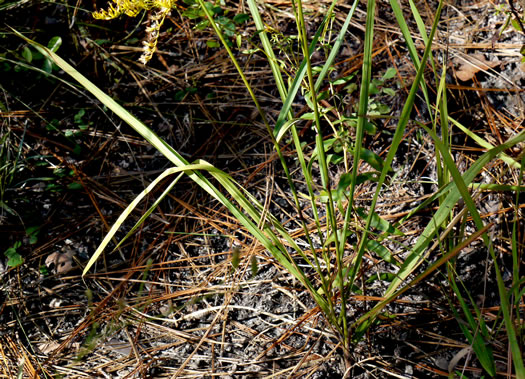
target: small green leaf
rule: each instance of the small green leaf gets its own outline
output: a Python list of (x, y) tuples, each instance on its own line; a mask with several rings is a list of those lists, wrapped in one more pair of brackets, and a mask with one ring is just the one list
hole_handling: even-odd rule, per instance
[(26, 229), (26, 234), (29, 236), (36, 234), (38, 234), (40, 227), (36, 226), (31, 226)]
[(181, 90), (177, 91), (174, 97), (175, 100), (178, 101), (182, 101), (186, 95), (187, 93), (187, 91), (185, 90)]
[(82, 119), (82, 118), (85, 114), (85, 109), (80, 109), (74, 116), (74, 122), (78, 124), (83, 122)]
[(234, 247), (232, 253), (231, 263), (234, 270), (236, 270), (239, 265), (240, 261), (240, 248), (238, 247)]
[(380, 114), (382, 115), (390, 113), (391, 109), (390, 107), (385, 104), (379, 103), (377, 109), (379, 113)]
[(389, 67), (383, 76), (382, 79), (385, 80), (391, 79), (395, 77), (397, 75), (397, 71), (395, 68), (391, 67), (390, 68)]
[[(342, 116), (339, 120), (335, 121), (334, 124), (335, 125), (339, 124), (343, 122), (347, 124), (349, 126), (355, 128), (357, 125), (357, 117), (349, 117)], [(364, 127), (365, 132), (370, 135), (375, 135), (377, 132), (377, 127), (372, 123), (367, 120), (365, 120)]]
[(206, 41), (206, 43), (209, 48), (216, 48), (220, 46), (220, 43), (217, 41), (213, 40), (210, 40)]
[(366, 182), (369, 181), (373, 182), (377, 182), (378, 181), (380, 176), (378, 172), (373, 171), (369, 171), (358, 175), (356, 179), (356, 186)]
[(341, 79), (337, 79), (331, 83), (334, 85), (338, 85), (345, 84), (347, 81), (343, 78), (339, 78)]
[(366, 283), (371, 283), (377, 280), (388, 281), (386, 282), (390, 282), (397, 276), (393, 273), (379, 273), (381, 274), (376, 274), (372, 275), (369, 279), (366, 280)]
[(357, 73), (352, 73), (354, 74), (337, 79), (332, 82), (333, 85), (339, 85), (344, 84), (349, 82), (354, 78)]
[(237, 46), (237, 48), (240, 48), (242, 45), (242, 36), (239, 34), (238, 33), (235, 37)]
[(58, 177), (61, 178), (65, 177), (67, 174), (67, 169), (65, 168), (56, 168), (53, 170), (53, 174)]
[(23, 264), (24, 260), (21, 255), (17, 252), (17, 248), (20, 246), (20, 242), (16, 242), (14, 247), (8, 248), (4, 253), (4, 255), (8, 258), (7, 265), (14, 268)]
[(394, 260), (392, 255), (390, 251), (378, 242), (375, 240), (368, 240), (366, 243), (366, 247), (369, 251), (373, 252), (383, 259), (385, 261), (389, 263), (398, 265), (397, 261)]
[(201, 10), (197, 8), (189, 8), (182, 13), (183, 16), (188, 18), (191, 19), (191, 20), (200, 18), (202, 15)]
[(517, 21), (518, 20), (513, 18), (511, 21), (511, 23), (514, 29), (519, 32), (525, 32), (522, 29), (520, 23)]
[(205, 30), (209, 25), (209, 21), (206, 19), (205, 19), (196, 24), (196, 26), (194, 28), (197, 30)]
[(31, 244), (35, 244), (38, 240), (38, 235), (40, 231), (40, 227), (36, 226), (31, 226), (26, 229), (26, 234), (29, 238), (29, 243)]
[(218, 24), (222, 26), (222, 32), (228, 37), (233, 37), (235, 32), (235, 25), (229, 18), (222, 16), (221, 16), (216, 19)]
[(17, 253), (9, 257), (7, 264), (10, 267), (17, 267), (23, 264), (24, 263), (24, 259), (22, 258), (20, 254)]
[(323, 91), (319, 93), (317, 95), (318, 102), (322, 100), (325, 100), (329, 98), (330, 96), (329, 91)]
[(79, 183), (77, 182), (73, 182), (68, 184), (67, 188), (71, 190), (79, 190), (83, 188), (83, 186)]
[(249, 15), (244, 13), (242, 13), (235, 15), (233, 18), (233, 22), (239, 25), (247, 21), (250, 17)]
[(48, 123), (46, 125), (46, 129), (49, 131), (56, 131), (60, 130), (58, 128), (59, 121), (55, 119)]
[[(371, 223), (371, 227), (383, 232), (390, 234), (398, 235), (401, 236), (405, 234), (393, 226), (389, 222), (385, 220), (374, 211), (373, 211)], [(363, 208), (360, 207), (355, 210), (362, 219), (367, 219), (368, 216)]]
[(317, 74), (321, 72), (323, 68), (320, 66), (313, 66), (312, 69), (313, 73)]
[(256, 276), (258, 272), (258, 266), (257, 257), (254, 255), (252, 255), (251, 260), (251, 270), (252, 276)]
[(62, 43), (62, 41), (61, 37), (57, 36), (55, 36), (50, 39), (47, 46), (52, 52), (56, 52), (58, 50)]
[(261, 50), (257, 48), (252, 48), (254, 49), (247, 49), (242, 51), (242, 54), (249, 55), (251, 55)]
[(393, 97), (394, 95), (395, 97), (396, 93), (393, 89), (389, 88), (383, 88), (383, 92), (388, 95)]
[(344, 88), (347, 92), (348, 94), (352, 94), (354, 92), (358, 89), (358, 85), (356, 83), (352, 82)]
[(42, 66), (43, 71), (44, 71), (49, 74), (52, 72), (53, 67), (53, 63), (48, 59), (47, 58), (44, 62), (43, 67)]
[[(321, 190), (319, 194), (319, 201), (323, 203), (327, 203), (329, 199), (328, 192), (325, 190)], [(335, 197), (335, 191), (331, 191), (332, 193), (332, 197)]]
[(339, 180), (336, 191), (336, 195), (334, 199), (335, 201), (339, 201), (343, 199), (343, 197), (344, 193), (352, 181), (352, 174), (350, 173), (344, 173), (346, 174), (342, 174)]
[(336, 165), (342, 162), (344, 158), (343, 156), (336, 154), (328, 154), (326, 157), (326, 159), (327, 163)]
[(377, 131), (377, 127), (372, 123), (367, 120), (365, 120), (364, 127), (365, 132), (370, 135), (375, 135)]
[(61, 185), (56, 183), (50, 183), (46, 186), (45, 190), (47, 191), (56, 192), (61, 192), (63, 189)]
[[(354, 234), (354, 231), (347, 229), (344, 232), (344, 234), (342, 230), (338, 230), (337, 233), (338, 240), (340, 241), (344, 239), (346, 241), (350, 236)], [(324, 242), (324, 246), (328, 246), (333, 243), (335, 242), (335, 235), (332, 231)]]
[(362, 149), (361, 152), (361, 158), (371, 166), (378, 171), (382, 171), (383, 170), (384, 162), (382, 158), (378, 155), (367, 149)]
[(0, 200), (0, 208), (4, 210), (8, 213), (14, 216), (16, 216), (17, 215), (15, 211), (11, 208), (4, 202)]
[(372, 82), (371, 82), (369, 86), (369, 95), (374, 95), (379, 93), (380, 92), (378, 87), (377, 87), (376, 83)]
[(314, 120), (315, 118), (314, 112), (307, 112), (303, 114), (302, 114), (300, 118), (300, 119), (307, 120)]
[(343, 141), (340, 140), (342, 139), (336, 139), (336, 140), (333, 145), (333, 148), (334, 152), (339, 154), (344, 152), (345, 145), (344, 145)]
[(33, 56), (31, 51), (29, 47), (27, 46), (25, 46), (22, 51), (22, 57), (29, 63), (31, 63), (33, 59)]

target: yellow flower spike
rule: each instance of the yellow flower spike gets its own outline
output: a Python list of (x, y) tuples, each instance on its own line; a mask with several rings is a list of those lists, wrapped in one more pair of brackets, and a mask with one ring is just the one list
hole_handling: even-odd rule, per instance
[(140, 1), (132, 0), (113, 0), (113, 4), (109, 4), (109, 9), (93, 12), (93, 17), (97, 19), (101, 19), (108, 20), (113, 19), (118, 17), (124, 13), (132, 17), (136, 16), (142, 8), (140, 6)]
[(160, 34), (160, 29), (163, 23), (165, 18), (169, 13), (171, 9), (166, 7), (162, 7), (158, 10), (157, 10), (149, 15), (149, 26), (146, 28), (147, 38), (143, 43), (143, 52), (138, 61), (146, 65), (152, 57), (156, 49), (158, 38)]
[(149, 15), (148, 20), (149, 25), (146, 29), (147, 36), (145, 41), (143, 41), (143, 52), (138, 62), (146, 64), (152, 57), (156, 49), (158, 38), (160, 34), (160, 30), (165, 18), (169, 13), (172, 7), (174, 7), (176, 0), (112, 0), (112, 2), (107, 10), (101, 10), (93, 12), (93, 17), (96, 19), (110, 20), (119, 17), (122, 13), (134, 18), (142, 10), (148, 10), (156, 8), (154, 12)]

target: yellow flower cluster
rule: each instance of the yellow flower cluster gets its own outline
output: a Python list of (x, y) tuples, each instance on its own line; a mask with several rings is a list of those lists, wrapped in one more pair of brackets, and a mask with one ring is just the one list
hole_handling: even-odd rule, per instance
[(148, 10), (155, 9), (148, 17), (149, 26), (146, 29), (147, 36), (145, 41), (143, 41), (143, 52), (139, 60), (141, 63), (146, 64), (152, 57), (156, 49), (158, 38), (160, 33), (160, 29), (166, 16), (168, 15), (175, 4), (175, 0), (112, 0), (112, 2), (107, 10), (100, 10), (92, 13), (95, 19), (111, 20), (118, 17), (123, 14), (134, 17), (142, 10)]

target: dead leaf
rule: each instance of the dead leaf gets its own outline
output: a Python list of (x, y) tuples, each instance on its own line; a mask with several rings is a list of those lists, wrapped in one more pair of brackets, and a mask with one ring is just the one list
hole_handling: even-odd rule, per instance
[(59, 343), (55, 341), (47, 341), (49, 342), (44, 342), (37, 344), (38, 347), (41, 353), (46, 355), (51, 353), (60, 347), (60, 343)]
[(58, 274), (64, 274), (70, 271), (74, 268), (73, 265), (73, 259), (74, 252), (69, 249), (63, 252), (56, 252), (49, 255), (46, 259), (45, 264), (50, 270), (54, 271)]
[(461, 65), (455, 74), (458, 79), (462, 81), (466, 81), (470, 80), (474, 77), (477, 72), (481, 71), (485, 71), (496, 66), (501, 63), (498, 61), (487, 61), (483, 54), (474, 54), (466, 57), (467, 61), (466, 63), (463, 59)]
[(130, 346), (129, 342), (122, 342), (115, 338), (111, 338), (106, 344), (106, 346), (110, 348), (113, 351), (120, 354), (125, 356), (129, 356), (131, 354), (132, 350), (131, 346)]

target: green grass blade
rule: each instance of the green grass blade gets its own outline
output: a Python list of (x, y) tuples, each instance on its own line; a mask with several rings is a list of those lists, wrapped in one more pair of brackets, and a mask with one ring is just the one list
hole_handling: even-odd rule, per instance
[[(449, 192), (445, 200), (440, 207), (434, 214), (431, 220), (414, 245), (404, 262), (397, 277), (391, 284), (386, 294), (392, 294), (406, 278), (422, 261), (421, 255), (436, 233), (436, 229), (444, 222), (461, 196), (460, 192), (455, 188), (455, 184), (451, 183), (454, 187)], [(463, 180), (465, 184), (470, 184), (486, 165), (500, 153), (525, 140), (525, 132), (521, 132), (520, 134), (501, 145), (490, 150), (475, 161), (473, 165), (467, 170), (463, 176)]]
[(336, 325), (341, 325), (342, 329), (342, 340), (343, 348), (347, 349), (348, 337), (348, 332), (346, 314), (346, 305), (342, 279), (343, 265), (342, 267), (343, 251), (339, 250), (338, 237), (338, 227), (331, 187), (330, 178), (324, 145), (323, 135), (320, 120), (320, 112), (310, 56), (307, 31), (303, 11), (302, 0), (296, 0), (297, 23), (301, 47), (306, 60), (308, 91), (313, 107), (316, 135), (315, 141), (316, 147), (322, 186), (327, 193), (328, 199), (325, 206), (327, 223), (326, 233), (334, 235), (334, 245), (336, 249), (335, 257), (337, 266), (337, 274), (340, 279), (340, 286), (339, 290), (342, 298), (341, 301), (343, 305), (341, 308), (340, 315), (341, 324), (337, 323)]
[[(395, 134), (392, 139), (392, 143), (384, 163), (384, 167), (377, 183), (377, 188), (371, 203), (370, 209), (375, 209), (380, 191), (392, 164), (394, 157), (401, 142), (410, 117), (415, 99), (416, 93), (423, 79), (424, 67), (432, 49), (431, 43), (434, 37), (440, 17), (442, 6), (443, 8), (443, 0), (441, 0), (438, 7), (429, 38), (429, 42), (425, 49), (421, 64), (418, 65), (419, 68), (402, 111)], [(415, 268), (415, 260), (414, 256), (421, 253), (422, 249), (416, 251), (408, 257), (406, 262), (402, 266), (398, 275), (398, 280), (394, 280), (389, 288), (388, 295), (390, 295), (399, 285)], [(372, 212), (366, 220), (366, 225), (358, 247), (355, 262), (359, 263), (364, 254), (369, 231), (372, 220)], [(421, 244), (420, 248), (427, 245), (435, 233), (432, 227), (431, 234), (420, 237)], [(357, 274), (358, 264), (354, 264), (349, 281), (351, 286)], [(444, 210), (440, 208), (438, 212)]]
[[(409, 254), (403, 263), (396, 277), (392, 282), (385, 295), (391, 302), (402, 290), (396, 291), (399, 287), (424, 259), (422, 255), (424, 250), (433, 238), (442, 223), (446, 219), (461, 196), (460, 192), (456, 189), (451, 189), (441, 207), (437, 210), (428, 224), (414, 245)], [(463, 176), (463, 180), (465, 184), (471, 183), (474, 179), (488, 163), (502, 152), (525, 140), (525, 131), (521, 133), (501, 145), (490, 150), (484, 154), (467, 170)], [(364, 322), (370, 317), (377, 315), (389, 301), (379, 303), (364, 317), (358, 321), (358, 324)], [(519, 355), (519, 347), (517, 347), (515, 331), (512, 327), (509, 333), (509, 340), (513, 349), (513, 357)], [(499, 279), (501, 279), (501, 273), (497, 272)], [(510, 317), (507, 317), (507, 321), (510, 325)]]
[(128, 205), (115, 222), (102, 241), (95, 252), (85, 266), (82, 275), (84, 276), (90, 269), (93, 266), (121, 226), (124, 221), (128, 218), (131, 213), (144, 197), (149, 193), (164, 179), (170, 175), (182, 171), (184, 168), (172, 168), (166, 170), (162, 173)]
[(113, 250), (117, 250), (140, 226), (153, 211), (157, 208), (160, 203), (171, 191), (177, 183), (182, 177), (184, 173), (180, 173), (170, 184), (163, 192), (153, 204), (141, 217), (132, 228), (126, 235), (117, 245)]
[[(406, 46), (415, 68), (418, 72), (421, 63), (418, 56), (416, 47), (414, 43), (408, 26), (404, 17), (403, 12), (399, 4), (398, 0), (389, 0), (392, 9), (396, 18), (398, 24), (405, 40)], [(422, 91), (424, 95), (426, 103), (430, 110), (430, 102), (425, 82), (424, 81), (420, 83)], [(426, 42), (426, 46), (433, 41), (433, 37), (429, 37)], [(427, 59), (423, 59), (423, 65), (427, 64), (426, 63)], [(441, 13), (440, 11), (438, 12), (435, 13)], [(423, 34), (426, 36), (426, 33)]]
[(248, 5), (260, 39), (262, 43), (264, 51), (266, 55), (281, 98), (284, 102), (287, 96), (287, 91), (276, 56), (275, 55), (271, 44), (268, 38), (265, 27), (258, 9), (258, 6), (255, 0), (247, 0)]
[[(518, 250), (518, 241), (523, 241), (523, 230), (519, 231), (519, 218), (520, 192), (525, 191), (525, 187), (520, 187), (516, 190), (515, 211), (515, 219), (513, 220), (512, 241), (512, 250), (513, 272), (513, 289), (514, 300), (517, 304), (522, 300), (522, 296), (520, 296), (520, 270), (521, 266), (520, 261), (521, 261), (520, 256), (523, 257)], [(522, 156), (518, 179), (518, 186), (523, 183), (523, 179), (525, 170), (525, 153)], [(520, 317), (519, 306), (515, 313), (519, 325), (520, 322)]]
[[(349, 198), (349, 203), (345, 215), (343, 230), (347, 230), (350, 217), (350, 213), (353, 207), (353, 203), (361, 157), (363, 147), (362, 145), (364, 134), (364, 127), (368, 110), (368, 101), (370, 84), (372, 72), (372, 59), (375, 12), (375, 1), (369, 1), (367, 4), (367, 17), (365, 27), (365, 40), (362, 69), (362, 80), (358, 108), (358, 116), (355, 141), (354, 145), (352, 177)], [(355, 278), (360, 267), (364, 253), (366, 244), (366, 240), (362, 240), (361, 248), (358, 253), (353, 265), (348, 283), (350, 288), (353, 286)], [(372, 220), (375, 205), (372, 205), (365, 230), (369, 230)], [(341, 241), (338, 249), (343, 250), (345, 241)], [(342, 284), (344, 278), (339, 278)], [(365, 231), (363, 238), (367, 238)]]
[[(449, 118), (450, 121), (467, 135), (471, 138), (480, 146), (486, 149), (492, 149), (494, 146), (484, 139), (483, 139), (453, 118)], [(511, 168), (520, 169), (521, 166), (519, 162), (516, 162), (513, 158), (502, 152), (499, 158), (509, 165)]]
[[(289, 89), (288, 94), (284, 102), (275, 125), (274, 132), (276, 136), (280, 134), (280, 130), (286, 121), (286, 117), (290, 111), (293, 102), (298, 92), (302, 82), (306, 74), (307, 66), (306, 58), (304, 58), (300, 65)], [(337, 38), (336, 42), (333, 47), (327, 61), (317, 79), (315, 86), (316, 91), (318, 91), (323, 81), (339, 50), (346, 35), (346, 31), (349, 25), (358, 2), (358, 0), (356, 0), (346, 18), (342, 29)], [(309, 55), (313, 54), (322, 31), (332, 12), (337, 1), (333, 1), (323, 21), (317, 30), (309, 46)]]
[[(338, 54), (341, 47), (346, 38), (348, 28), (351, 20), (353, 16), (359, 2), (358, 0), (355, 0), (349, 12), (332, 48), (328, 57), (316, 81), (315, 86), (316, 91), (318, 91), (322, 84), (325, 78), (335, 59)], [(326, 14), (330, 16), (330, 11)], [(335, 1), (332, 3), (335, 5)]]
[[(496, 278), (500, 301), (501, 310), (503, 314), (505, 324), (517, 377), (521, 375), (525, 375), (525, 369), (519, 344), (516, 335), (516, 329), (511, 317), (511, 310), (506, 289), (492, 244), (488, 235), (485, 232), (482, 236), (485, 244), (489, 250), (493, 263), (496, 274)], [(466, 184), (454, 163), (452, 158), (443, 144), (435, 134), (430, 130), (423, 126), (434, 140), (435, 145), (440, 150), (446, 165), (453, 178), (454, 182), (470, 213), (476, 226), (480, 230), (484, 228), (483, 222), (473, 200), (468, 191)], [(521, 132), (521, 136), (525, 136), (525, 132)]]
[(453, 276), (449, 266), (449, 280), (448, 282), (451, 286), (459, 301), (460, 305), (467, 320), (466, 324), (461, 319), (453, 304), (451, 302), (450, 306), (457, 320), (459, 325), (470, 344), (483, 367), (491, 376), (495, 376), (496, 372), (495, 363), (493, 353), (491, 348), (487, 341), (488, 337), (488, 330), (484, 321), (475, 303), (471, 301), (472, 306), (474, 307), (479, 320), (479, 324), (472, 314), (457, 285)]
[[(190, 166), (188, 162), (169, 145), (117, 103), (56, 54), (45, 47), (25, 37), (18, 32), (13, 31), (18, 35), (36, 48), (44, 55), (52, 59), (55, 63), (76, 80), (85, 88), (123, 120), (127, 123), (149, 142), (160, 152), (173, 163), (178, 166), (177, 170), (183, 171), (200, 186), (214, 198), (226, 206), (236, 219), (240, 221), (252, 234), (259, 241), (273, 254), (280, 259), (285, 267), (304, 284), (315, 292), (313, 287), (302, 272), (286, 260), (282, 252), (278, 250), (274, 243), (240, 210), (232, 203), (214, 186), (200, 173), (187, 168), (188, 167), (197, 167), (209, 171), (213, 171), (214, 167)], [(86, 267), (85, 273), (97, 258), (92, 258)], [(247, 210), (253, 217), (257, 217), (250, 206)], [(315, 299), (321, 301), (320, 305), (324, 306), (324, 299)], [(105, 246), (110, 241), (104, 241)], [(141, 200), (137, 198), (136, 204)], [(118, 225), (112, 233), (115, 233)], [(97, 257), (101, 254), (97, 251)]]
[[(312, 243), (307, 226), (302, 213), (301, 205), (299, 201), (297, 192), (293, 181), (290, 175), (289, 169), (286, 162), (279, 145), (275, 139), (273, 131), (269, 125), (265, 115), (256, 98), (254, 93), (234, 55), (228, 45), (219, 27), (214, 22), (213, 17), (205, 6), (202, 0), (197, 0), (213, 28), (216, 34), (219, 38), (242, 79), (253, 101), (261, 116), (276, 150), (288, 181), (289, 186), (294, 199), (295, 204), (307, 240), (313, 252), (315, 250)], [(309, 54), (305, 54), (306, 58), (306, 62), (309, 62)], [(273, 55), (273, 52), (269, 51), (268, 53)], [(254, 209), (246, 208), (252, 211)], [(278, 82), (281, 79), (277, 78)], [(280, 72), (278, 74), (280, 77)]]
[(426, 278), (441, 266), (459, 254), (463, 249), (482, 235), (488, 229), (490, 225), (487, 225), (486, 227), (475, 232), (449, 252), (445, 254), (424, 271), (411, 281), (397, 291), (392, 293), (387, 296), (372, 309), (357, 320), (355, 324), (356, 328), (356, 334), (363, 334), (371, 324), (376, 316), (384, 309), (384, 307), (393, 301), (414, 286)]

